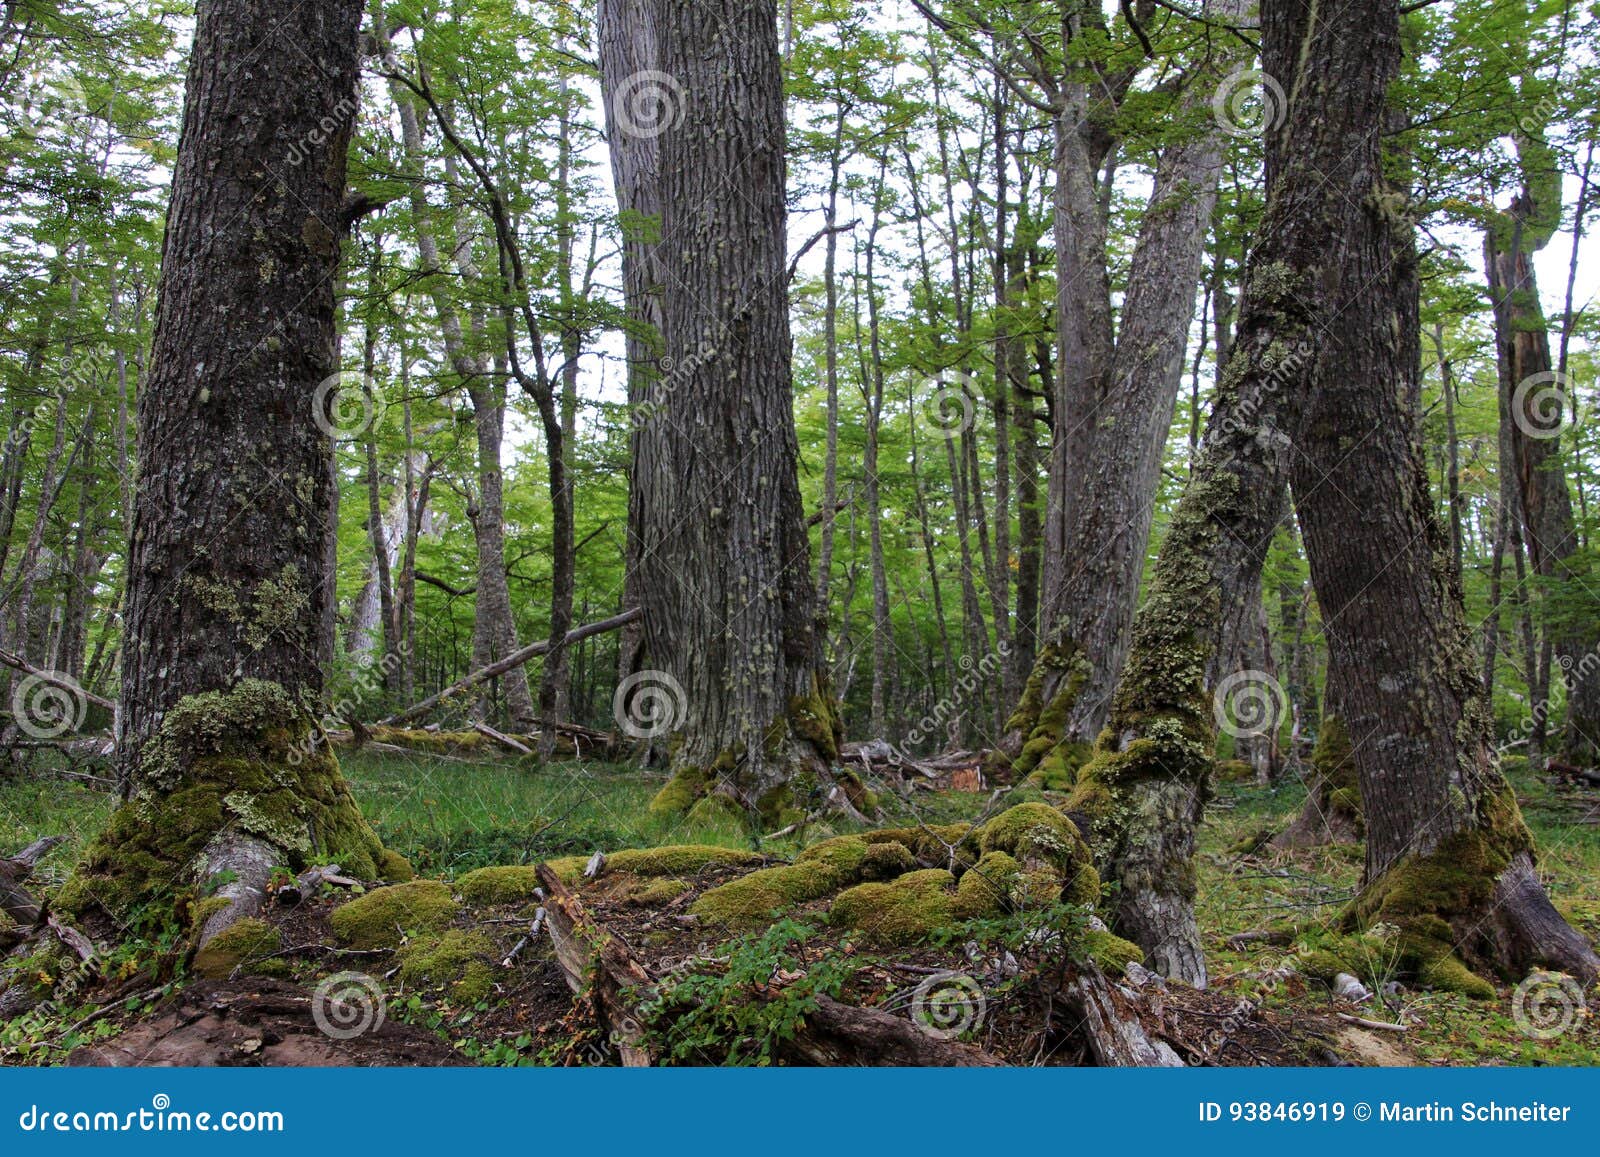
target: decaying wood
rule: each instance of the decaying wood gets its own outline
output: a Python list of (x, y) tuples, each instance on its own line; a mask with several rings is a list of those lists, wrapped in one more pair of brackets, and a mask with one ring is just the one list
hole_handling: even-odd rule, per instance
[(986, 785), (981, 771), (982, 753), (957, 751), (924, 758), (914, 758), (907, 756), (885, 740), (875, 740), (847, 743), (841, 746), (840, 759), (846, 766), (859, 766), (865, 774), (909, 781), (919, 788), (982, 791)]
[(1104, 1067), (1183, 1067), (1183, 1063), (1167, 1042), (1151, 1036), (1138, 1015), (1138, 997), (1125, 992), (1111, 982), (1096, 964), (1087, 961), (1065, 985), (1062, 993), (1081, 1021), (1080, 1028), (1097, 1063)]
[(1005, 1062), (975, 1046), (948, 1040), (922, 1032), (909, 1020), (882, 1010), (856, 1007), (821, 994), (792, 1040), (783, 1045), (784, 1056), (791, 1061), (821, 1066), (998, 1067)]
[(359, 886), (361, 882), (343, 875), (339, 865), (316, 865), (299, 874), (293, 882), (277, 889), (273, 896), (277, 903), (286, 907), (297, 905), (308, 896), (313, 895), (325, 884), (350, 888)]
[(1396, 1023), (1377, 1021), (1341, 1012), (1336, 1015), (1341, 1020), (1364, 1029), (1405, 1033), (1409, 1031), (1408, 1026)]
[(4, 911), (14, 923), (25, 929), (32, 927), (41, 920), (42, 907), (22, 885), (30, 877), (35, 866), (50, 851), (64, 841), (65, 837), (52, 836), (39, 839), (8, 859), (0, 859), (0, 911)]
[(649, 975), (619, 938), (606, 932), (592, 920), (578, 897), (546, 863), (536, 869), (547, 894), (544, 909), (556, 959), (570, 988), (577, 994), (586, 988), (602, 1028), (609, 1032), (625, 1067), (649, 1067), (654, 1059), (644, 1042), (645, 1032), (642, 1020), (634, 1014), (625, 991), (652, 983)]
[[(441, 704), (479, 684), (520, 666), (549, 651), (549, 642), (544, 640), (529, 645), (511, 653), (504, 658), (469, 675), (435, 695), (381, 721), (382, 726), (397, 726), (422, 717)], [(634, 608), (615, 616), (576, 628), (565, 636), (564, 645), (570, 647), (592, 636), (619, 629), (639, 618), (642, 613), (640, 609)]]

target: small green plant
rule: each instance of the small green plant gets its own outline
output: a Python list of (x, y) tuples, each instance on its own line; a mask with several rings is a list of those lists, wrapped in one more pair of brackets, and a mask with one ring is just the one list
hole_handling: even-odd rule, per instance
[(703, 1063), (713, 1059), (723, 1064), (766, 1066), (774, 1061), (779, 1045), (793, 1037), (821, 995), (838, 996), (854, 970), (848, 962), (830, 953), (807, 954), (804, 946), (815, 930), (804, 924), (784, 919), (764, 932), (735, 941), (718, 971), (694, 971), (663, 987), (641, 1007), (657, 1045), (670, 1060)]

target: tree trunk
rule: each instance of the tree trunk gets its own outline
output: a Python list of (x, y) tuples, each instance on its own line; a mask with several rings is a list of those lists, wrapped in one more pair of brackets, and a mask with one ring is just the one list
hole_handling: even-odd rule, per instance
[[(1220, 644), (1221, 590), (1253, 587), (1264, 549), (1279, 525), (1287, 456), (1284, 416), (1307, 391), (1331, 321), (1348, 304), (1339, 286), (1363, 286), (1350, 238), (1371, 232), (1369, 204), (1381, 187), (1379, 143), (1386, 93), (1398, 62), (1398, 16), (1394, 0), (1323, 6), (1313, 30), (1290, 5), (1264, 12), (1264, 69), (1295, 95), (1280, 129), (1267, 137), (1267, 209), (1246, 269), (1236, 340), (1219, 383), (1201, 452), (1160, 553), (1148, 598), (1136, 619), (1133, 646), (1102, 743), (1080, 775), (1072, 806), (1087, 814), (1109, 878), (1121, 882), (1113, 918), (1120, 931), (1141, 945), (1154, 969), (1198, 985), (1206, 983), (1205, 963), (1193, 909), (1195, 832), (1208, 790), (1218, 705), (1204, 679)], [(1064, 647), (1054, 657), (1063, 675), (1071, 675), (1079, 656)]]
[[(371, 879), (399, 872), (363, 819), (328, 749), (311, 744), (312, 716), (323, 685), (317, 655), (326, 577), (323, 536), (330, 500), (327, 380), (336, 368), (334, 289), (346, 154), (354, 117), (361, 0), (329, 0), (289, 11), (266, 0), (207, 0), (199, 5), (164, 251), (163, 275), (149, 376), (138, 400), (142, 451), (130, 555), (119, 733), (119, 768), (130, 797), (90, 848), (57, 902), (65, 910), (152, 921), (165, 909), (196, 924), (202, 941), (259, 907), (271, 867), (337, 859), (351, 875)], [(238, 83), (246, 65), (253, 83)]]
[[(1052, 643), (1042, 651), (1000, 746), (1018, 775), (1031, 775), (1044, 759), (1071, 765), (1097, 737), (1110, 715), (1112, 694), (1128, 653), (1167, 437), (1170, 432), (1221, 169), (1224, 132), (1215, 117), (1204, 117), (1190, 135), (1167, 146), (1157, 166), (1154, 189), (1132, 257), (1119, 332), (1114, 335), (1105, 232), (1094, 181), (1101, 154), (1092, 150), (1084, 109), (1091, 96), (1083, 85), (1069, 86), (1055, 121), (1057, 157), (1056, 244), (1059, 282), (1072, 289), (1058, 294), (1058, 371), (1055, 406), (1055, 443), (1050, 466), (1043, 612)], [(1220, 43), (1177, 101), (1175, 114), (1191, 120), (1213, 100), (1216, 79), (1225, 76), (1238, 50)], [(1209, 0), (1207, 16), (1227, 20), (1243, 12), (1243, 0)], [(1070, 651), (1072, 678), (1059, 658)]]
[[(803, 791), (827, 780), (838, 742), (837, 713), (823, 668), (808, 543), (798, 483), (787, 305), (784, 110), (775, 11), (753, 0), (722, 0), (690, 6), (671, 0), (648, 0), (645, 25), (658, 33), (660, 75), (651, 80), (676, 113), (658, 134), (660, 228), (653, 245), (655, 266), (674, 273), (661, 284), (662, 347), (672, 366), (668, 379), (650, 383), (650, 403), (667, 403), (638, 429), (635, 471), (639, 582), (648, 654), (667, 669), (652, 675), (667, 699), (662, 713), (627, 717), (624, 730), (659, 735), (678, 732), (673, 781), (655, 803), (668, 812), (710, 792), (731, 798), (769, 823), (791, 814)], [(636, 704), (664, 706), (641, 695)]]

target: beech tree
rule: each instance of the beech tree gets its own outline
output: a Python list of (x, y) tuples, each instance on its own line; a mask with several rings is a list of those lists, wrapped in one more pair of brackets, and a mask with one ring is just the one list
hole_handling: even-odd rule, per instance
[(130, 555), (118, 746), (125, 801), (92, 845), (58, 902), (66, 910), (137, 926), (174, 911), (193, 922), (202, 945), (259, 908), (271, 868), (335, 859), (358, 877), (394, 877), (408, 872), (403, 860), (385, 853), (350, 795), (331, 752), (311, 739), (322, 683), (318, 638), (326, 598), (324, 535), (330, 511), (330, 417), (335, 377), (334, 282), (345, 223), (345, 160), (355, 114), (359, 0), (302, 5), (289, 14), (267, 0), (205, 0), (199, 5), (168, 224), (149, 377), (139, 397), (141, 456)]
[[(675, 778), (656, 801), (659, 810), (684, 810), (700, 798), (717, 795), (774, 823), (829, 776), (839, 737), (838, 716), (823, 667), (808, 544), (798, 485), (788, 322), (783, 92), (775, 12), (757, 0), (733, 0), (689, 5), (660, 0), (634, 8), (642, 42), (634, 59), (657, 61), (657, 70), (630, 79), (653, 87), (671, 115), (658, 127), (658, 186), (643, 202), (660, 213), (644, 235), (660, 290), (660, 353), (634, 443), (632, 531), (639, 538), (635, 563), (647, 652), (676, 723)], [(639, 204), (637, 191), (624, 182), (618, 192), (623, 205)]]

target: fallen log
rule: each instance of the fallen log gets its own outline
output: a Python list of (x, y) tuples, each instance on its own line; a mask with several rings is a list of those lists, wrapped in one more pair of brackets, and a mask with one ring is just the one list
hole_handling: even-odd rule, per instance
[[(437, 694), (381, 721), (382, 725), (393, 727), (421, 717), (442, 703), (476, 685), (525, 664), (550, 650), (548, 640), (531, 644), (514, 652), (502, 659), (471, 674)], [(563, 645), (569, 647), (590, 637), (616, 630), (638, 619), (642, 614), (641, 608), (633, 608), (618, 615), (576, 628), (564, 636)]]
[(530, 756), (534, 754), (533, 750), (519, 741), (480, 721), (475, 721), (471, 724), (474, 730), (504, 747), (520, 755)]
[(55, 847), (64, 842), (65, 837), (51, 836), (37, 840), (12, 857), (0, 860), (0, 911), (4, 911), (14, 923), (25, 929), (40, 923), (43, 908), (22, 885), (31, 875), (38, 862)]
[(1164, 1041), (1150, 1035), (1139, 1016), (1139, 997), (1124, 994), (1095, 963), (1086, 960), (1064, 987), (1063, 993), (1069, 1006), (1081, 1020), (1080, 1030), (1086, 1037), (1091, 1054), (1101, 1067), (1185, 1067), (1176, 1052)]
[(884, 1011), (848, 1005), (825, 995), (818, 995), (815, 1008), (806, 1014), (803, 1026), (781, 1049), (787, 1060), (817, 1066), (960, 1067), (999, 1067), (1005, 1062), (975, 1046), (946, 1040), (922, 1032), (909, 1020)]
[(623, 1067), (650, 1067), (655, 1060), (645, 1042), (645, 1029), (625, 994), (628, 990), (651, 984), (651, 977), (619, 939), (604, 932), (590, 917), (578, 897), (547, 864), (540, 864), (537, 871), (547, 896), (544, 908), (555, 956), (569, 987), (576, 995), (587, 987), (600, 1026), (618, 1047)]

